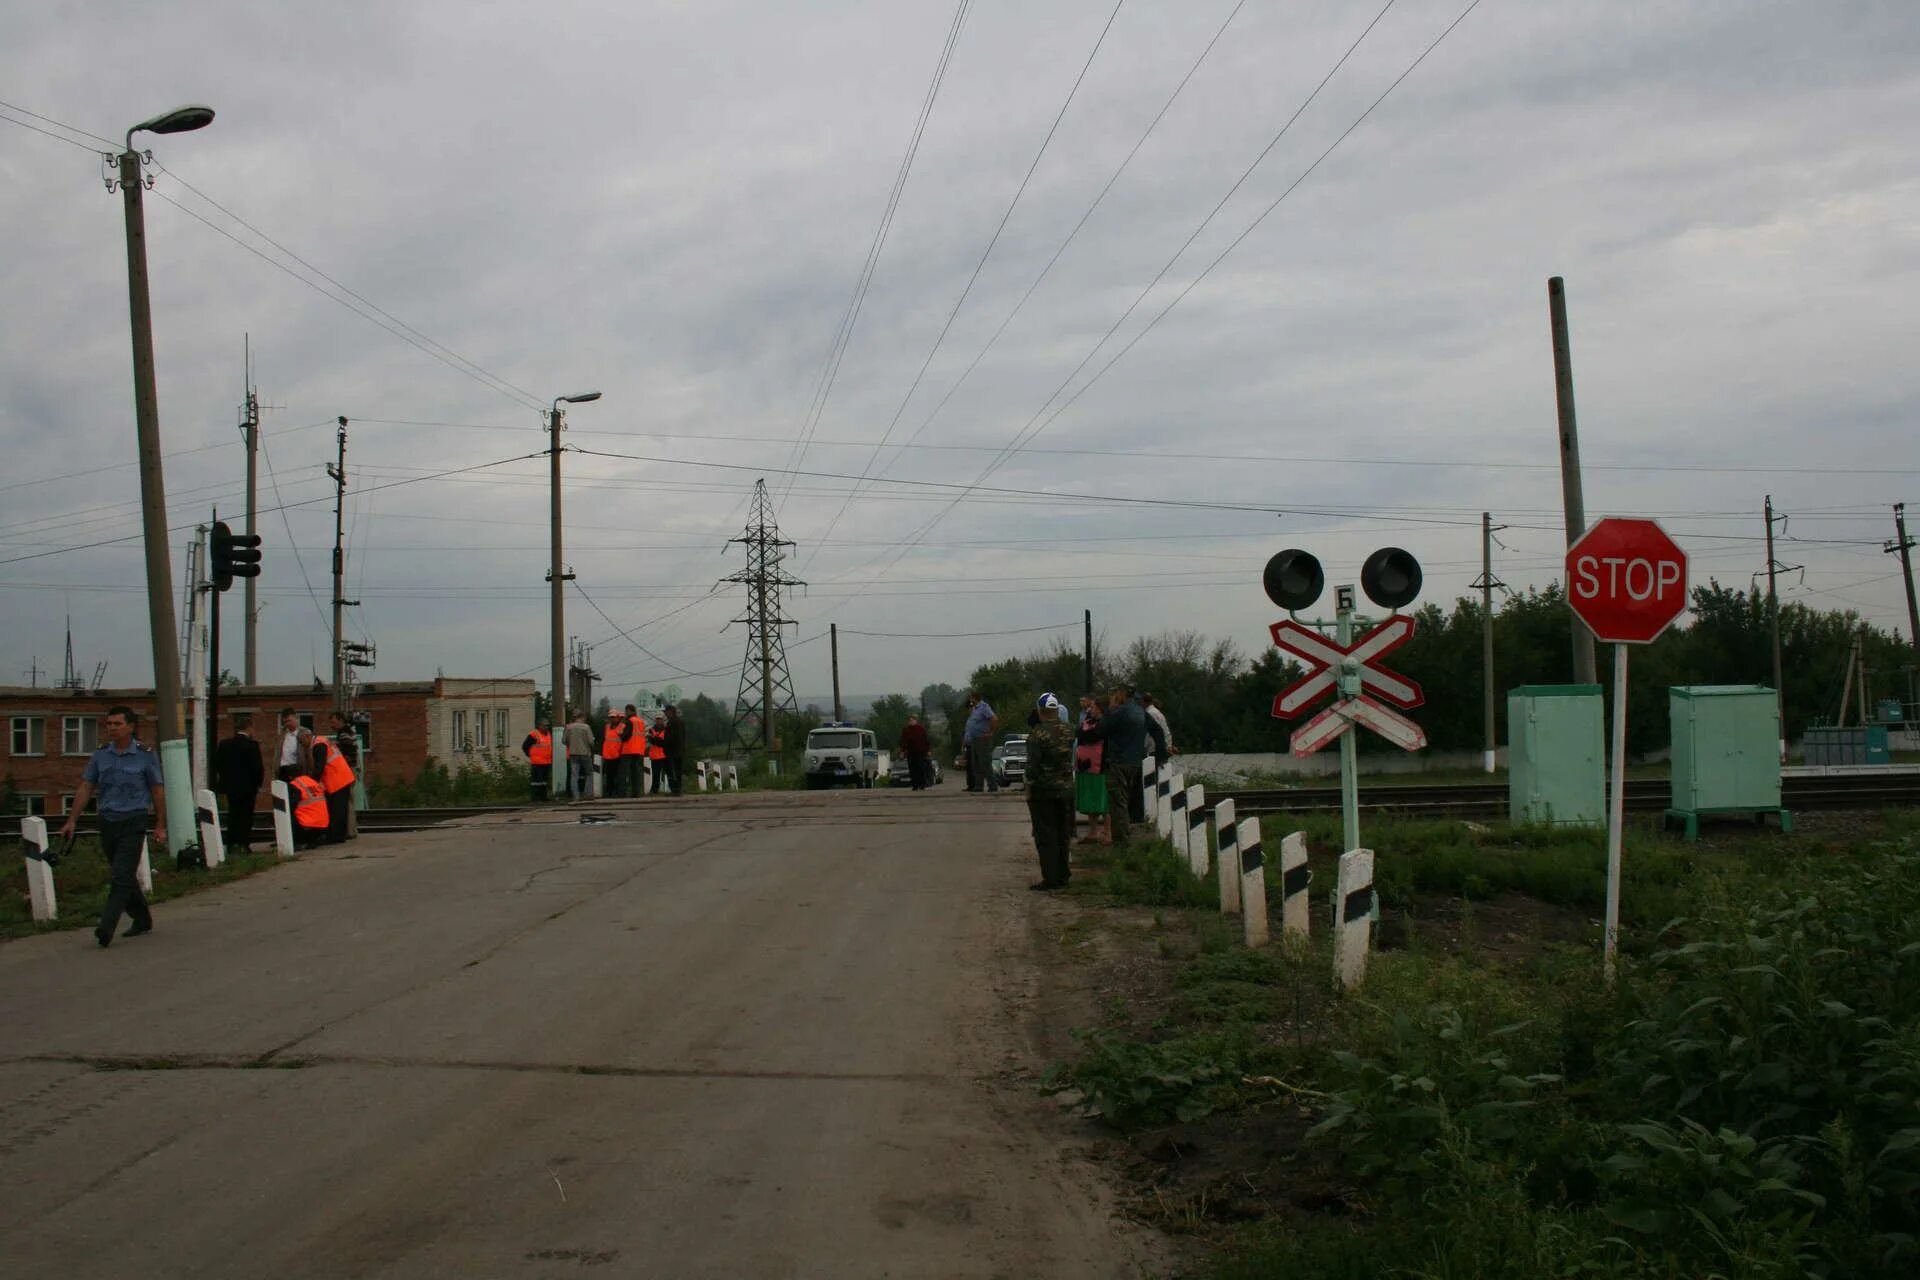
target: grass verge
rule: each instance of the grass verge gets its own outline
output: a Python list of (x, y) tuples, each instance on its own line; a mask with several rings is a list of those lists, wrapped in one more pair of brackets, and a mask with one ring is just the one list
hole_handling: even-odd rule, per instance
[[(54, 869), (58, 918), (47, 922), (34, 922), (21, 858), (13, 862), (4, 892), (0, 892), (0, 940), (96, 925), (107, 891), (110, 870), (95, 838), (82, 836)], [(154, 889), (148, 900), (161, 902), (258, 873), (278, 865), (280, 859), (273, 853), (229, 855), (221, 867), (211, 870), (180, 871), (159, 864), (171, 860), (162, 852), (153, 866)]]

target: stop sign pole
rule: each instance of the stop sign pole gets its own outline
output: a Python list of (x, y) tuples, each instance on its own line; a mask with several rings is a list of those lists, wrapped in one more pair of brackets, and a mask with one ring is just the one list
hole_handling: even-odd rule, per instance
[(1606, 518), (1569, 546), (1566, 561), (1569, 604), (1598, 640), (1614, 644), (1613, 706), (1604, 959), (1606, 979), (1612, 982), (1616, 966), (1624, 811), (1626, 724), (1629, 646), (1650, 643), (1685, 611), (1687, 599), (1687, 555), (1657, 523), (1649, 519)]

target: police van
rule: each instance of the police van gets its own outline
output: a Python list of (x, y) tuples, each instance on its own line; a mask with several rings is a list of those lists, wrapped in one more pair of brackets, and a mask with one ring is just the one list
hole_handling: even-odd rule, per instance
[(881, 767), (875, 734), (870, 730), (842, 723), (817, 727), (809, 731), (804, 750), (803, 767), (807, 788), (826, 787), (847, 783), (863, 788), (874, 786)]

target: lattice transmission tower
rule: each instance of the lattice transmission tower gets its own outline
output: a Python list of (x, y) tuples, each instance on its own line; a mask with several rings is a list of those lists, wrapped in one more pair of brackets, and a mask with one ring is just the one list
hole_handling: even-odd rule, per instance
[(720, 581), (748, 587), (746, 613), (733, 621), (747, 623), (748, 632), (734, 714), (734, 735), (739, 748), (774, 750), (774, 722), (777, 711), (797, 712), (796, 699), (788, 669), (782, 628), (798, 624), (783, 615), (782, 593), (786, 588), (806, 585), (782, 568), (789, 549), (796, 544), (781, 537), (764, 479), (756, 481), (752, 508), (743, 534), (729, 540), (747, 548), (747, 565)]

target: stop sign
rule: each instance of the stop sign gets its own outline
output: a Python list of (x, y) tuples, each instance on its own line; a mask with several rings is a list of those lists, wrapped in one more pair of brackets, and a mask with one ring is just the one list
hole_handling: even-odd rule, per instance
[(1566, 560), (1569, 605), (1600, 641), (1643, 645), (1654, 640), (1687, 606), (1687, 555), (1653, 519), (1609, 518), (1601, 520), (1567, 549)]

